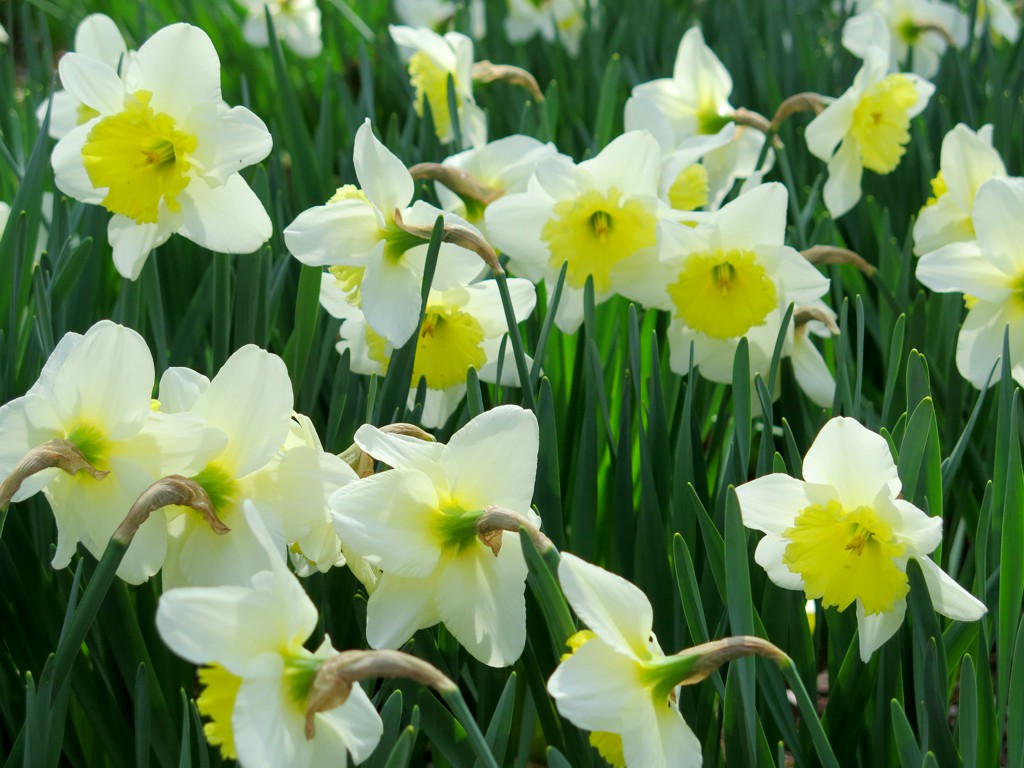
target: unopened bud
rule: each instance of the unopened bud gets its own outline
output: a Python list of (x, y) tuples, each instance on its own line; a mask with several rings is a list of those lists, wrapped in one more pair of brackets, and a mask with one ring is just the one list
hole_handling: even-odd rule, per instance
[(681, 685), (691, 685), (701, 682), (722, 665), (732, 660), (756, 655), (764, 657), (780, 665), (784, 665), (790, 662), (789, 657), (781, 650), (766, 640), (753, 636), (734, 636), (688, 648), (675, 655), (680, 658), (697, 657), (687, 676), (677, 683)]
[(73, 475), (83, 470), (96, 480), (104, 479), (110, 472), (98, 469), (89, 462), (75, 443), (65, 439), (54, 439), (46, 442), (32, 449), (16, 464), (11, 473), (0, 485), (0, 510), (6, 509), (26, 479), (46, 469), (57, 468)]
[[(455, 224), (445, 221), (444, 229), (442, 235), (442, 241), (453, 244), (474, 252), (497, 274), (504, 274), (496, 253), (492, 246), (475, 230), (459, 224)], [(394, 213), (394, 223), (401, 230), (427, 241), (431, 239), (434, 228), (407, 224), (403, 220), (401, 212), (397, 207)]]
[(495, 556), (499, 554), (502, 543), (502, 534), (506, 531), (518, 533), (519, 529), (524, 529), (539, 552), (544, 552), (553, 547), (551, 540), (538, 529), (535, 524), (521, 514), (495, 505), (485, 507), (483, 514), (476, 520), (476, 528), (477, 536), (481, 542), (490, 548)]
[(827, 105), (826, 99), (821, 95), (811, 92), (802, 92), (789, 97), (783, 101), (776, 111), (770, 125), (772, 131), (777, 132), (788, 118), (794, 114), (805, 111), (813, 111), (816, 115), (821, 113)]
[(409, 168), (410, 173), (416, 180), (432, 180), (442, 184), (461, 198), (475, 200), (486, 206), (503, 195), (505, 191), (488, 186), (466, 171), (453, 166), (437, 163), (419, 163)]
[(526, 89), (538, 103), (544, 101), (544, 96), (534, 76), (527, 70), (511, 65), (496, 65), (486, 59), (474, 63), (472, 70), (472, 78), (474, 82), (485, 83), (496, 81), (503, 81)]
[(833, 335), (837, 335), (841, 332), (833, 315), (822, 307), (810, 305), (796, 308), (793, 314), (793, 318), (794, 324), (798, 333), (811, 321), (817, 321), (823, 323)]
[(811, 263), (815, 265), (831, 264), (844, 265), (852, 265), (856, 267), (864, 274), (871, 278), (877, 269), (855, 252), (848, 249), (825, 245), (817, 245), (802, 251), (801, 255)]
[[(360, 479), (367, 477), (374, 474), (373, 466), (374, 458), (362, 450), (357, 444), (353, 444), (339, 455), (355, 472)], [(428, 442), (435, 442), (435, 437), (421, 428), (411, 423), (396, 423), (381, 427), (379, 431), (389, 434), (411, 437)]]
[(113, 538), (125, 544), (130, 542), (139, 528), (149, 517), (152, 512), (170, 505), (190, 507), (200, 513), (213, 531), (219, 535), (225, 534), (230, 530), (217, 515), (210, 498), (204, 488), (193, 480), (179, 475), (170, 475), (155, 482), (140, 494), (125, 518), (114, 533)]

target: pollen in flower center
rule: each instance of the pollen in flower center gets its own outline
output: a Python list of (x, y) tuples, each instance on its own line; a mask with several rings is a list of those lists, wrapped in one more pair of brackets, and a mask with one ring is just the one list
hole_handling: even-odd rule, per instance
[(691, 255), (686, 259), (677, 279), (667, 290), (675, 309), (674, 315), (694, 330), (713, 338), (723, 339), (743, 335), (751, 328), (763, 324), (768, 314), (778, 306), (776, 287), (754, 252), (734, 249), (719, 250)]
[(842, 611), (856, 600), (860, 600), (867, 615), (890, 611), (897, 601), (905, 597), (909, 589), (906, 573), (896, 561), (905, 553), (905, 546), (896, 539), (890, 526), (870, 507), (861, 507), (848, 511), (835, 499), (824, 505), (816, 504), (801, 510), (792, 527), (784, 531), (783, 537), (789, 541), (782, 559), (788, 568), (802, 577), (807, 595), (811, 599), (821, 598), (825, 607), (834, 606)]
[(181, 209), (176, 197), (188, 186), (191, 165), (187, 157), (197, 147), (197, 137), (179, 130), (173, 118), (164, 113), (157, 113), (149, 106), (152, 95), (149, 91), (138, 91), (126, 97), (123, 111), (99, 120), (89, 133), (82, 150), (83, 164), (93, 186), (98, 189), (107, 188), (108, 192), (102, 203), (112, 213), (123, 215), (140, 224), (157, 222), (161, 200), (173, 212)]
[(213, 664), (201, 668), (198, 672), (199, 682), (204, 688), (203, 692), (196, 700), (198, 711), (210, 720), (202, 727), (207, 740), (211, 745), (219, 747), (223, 756), (230, 759), (236, 759), (237, 755), (232, 724), (232, 717), (235, 701), (243, 679), (232, 674), (219, 664)]
[(555, 205), (552, 218), (544, 224), (540, 235), (549, 247), (549, 264), (558, 271), (564, 262), (569, 262), (565, 281), (571, 286), (578, 289), (584, 288), (588, 276), (593, 276), (595, 292), (604, 292), (611, 288), (610, 271), (617, 263), (643, 249), (655, 245), (656, 217), (638, 200), (622, 200), (622, 194), (614, 186), (605, 194), (593, 189), (584, 192), (575, 198), (560, 201)]
[(851, 134), (859, 149), (862, 166), (879, 174), (887, 174), (896, 168), (905, 151), (905, 145), (910, 141), (909, 126), (910, 121), (909, 110), (917, 101), (917, 91), (912, 80), (905, 75), (893, 74), (868, 88), (862, 96), (854, 111)]

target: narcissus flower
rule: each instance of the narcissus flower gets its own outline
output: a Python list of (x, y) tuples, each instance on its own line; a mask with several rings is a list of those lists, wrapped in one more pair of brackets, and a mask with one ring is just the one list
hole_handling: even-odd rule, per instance
[[(289, 251), (303, 264), (334, 267), (334, 275), (344, 282), (349, 300), (361, 308), (374, 332), (400, 348), (415, 332), (421, 303), (421, 286), (428, 243), (398, 226), (394, 217), (397, 210), (405, 224), (431, 227), (442, 211), (420, 200), (409, 208), (414, 193), (414, 182), (406, 166), (375, 137), (368, 118), (356, 133), (354, 152), (355, 172), (362, 189), (346, 184), (327, 203), (304, 211), (285, 229), (284, 236)], [(480, 258), (470, 251), (449, 243), (442, 243), (432, 287), (442, 290), (470, 283), (483, 270)], [(447, 214), (452, 222), (467, 224), (451, 214)]]
[[(914, 74), (889, 74), (889, 53), (883, 46), (875, 45), (864, 51), (864, 62), (850, 89), (832, 103), (808, 125), (805, 135), (810, 152), (828, 164), (828, 177), (823, 190), (824, 203), (835, 219), (850, 210), (861, 198), (861, 180), (863, 168), (882, 174), (891, 173), (898, 165), (910, 140), (909, 121), (923, 110), (934, 90), (934, 86)], [(876, 27), (884, 31), (879, 18), (875, 15)]]
[[(444, 425), (465, 397), (468, 368), (473, 366), (482, 382), (498, 383), (497, 368), (502, 341), (508, 329), (497, 285), (493, 280), (443, 291), (431, 291), (417, 338), (409, 398), (409, 407), (414, 407), (417, 388), (422, 377), (427, 388), (423, 411), (417, 422), (428, 428), (438, 428)], [(350, 352), (352, 371), (365, 375), (386, 373), (394, 348), (367, 323), (361, 311), (346, 300), (344, 286), (334, 275), (326, 273), (321, 286), (321, 304), (334, 316), (343, 320), (337, 347), (339, 353)], [(522, 323), (532, 312), (535, 305), (535, 288), (527, 279), (510, 278), (507, 282), (516, 320)], [(519, 386), (519, 380), (510, 348), (506, 346), (500, 383), (505, 386)]]
[[(49, 443), (53, 451), (79, 460), (76, 465), (55, 465), (24, 479), (13, 500), (20, 501), (43, 489), (53, 510), (59, 532), (53, 567), (67, 567), (79, 541), (99, 559), (112, 535), (139, 496), (148, 486), (168, 474), (195, 474), (225, 444), (224, 435), (209, 426), (199, 414), (166, 414), (151, 408), (154, 379), (153, 361), (145, 341), (133, 330), (102, 320), (83, 335), (69, 333), (60, 341), (29, 393), (0, 407), (0, 478), (7, 478), (28, 452)], [(166, 551), (166, 517), (156, 512), (139, 528), (119, 568), (118, 576), (131, 583), (141, 583), (160, 570)]]
[(9, 42), (9, 38), (8, 34), (1, 24), (0, 27), (0, 44), (5, 44)]
[(948, 132), (942, 142), (939, 172), (931, 182), (933, 195), (919, 213), (913, 229), (915, 254), (920, 255), (937, 250), (948, 244), (973, 240), (975, 235), (971, 217), (975, 195), (982, 184), (991, 178), (1007, 175), (1000, 154), (992, 147), (992, 125), (983, 126), (977, 133), (961, 123)]
[(1024, 253), (1021, 246), (1024, 240), (1024, 178), (994, 178), (981, 185), (974, 200), (971, 219), (976, 240), (952, 243), (922, 256), (917, 265), (916, 276), (920, 282), (934, 291), (963, 293), (970, 309), (958, 335), (956, 358), (958, 371), (976, 387), (983, 387), (996, 361), (1002, 357), (1004, 333), (1008, 328), (1011, 374), (1017, 382), (1024, 384)]
[(746, 178), (756, 171), (757, 161), (764, 143), (764, 135), (759, 131), (733, 123), (735, 110), (729, 101), (732, 89), (731, 76), (714, 53), (706, 44), (699, 28), (693, 27), (683, 37), (679, 45), (672, 78), (659, 79), (635, 86), (626, 104), (624, 118), (626, 131), (646, 129), (656, 137), (665, 155), (674, 158), (663, 186), (668, 194), (674, 194), (679, 204), (674, 203), (673, 207), (690, 210), (702, 207), (717, 207), (738, 178)]
[(328, 636), (314, 653), (303, 646), (318, 624), (317, 610), (284, 562), (282, 551), (263, 528), (259, 514), (249, 507), (245, 513), (259, 548), (259, 569), (245, 585), (173, 589), (160, 596), (155, 623), (162, 639), (176, 654), (201, 667), (198, 680), (204, 689), (196, 701), (199, 711), (209, 720), (203, 728), (208, 742), (247, 768), (262, 768), (334, 765), (345, 767), (348, 755), (359, 764), (373, 752), (383, 732), (381, 719), (364, 690), (356, 683), (344, 704), (312, 715), (315, 734), (311, 739), (306, 736), (307, 714), (315, 677), (321, 665), (336, 653)]
[(539, 166), (524, 193), (505, 195), (488, 206), (485, 213), (487, 230), (492, 242), (510, 257), (510, 269), (536, 282), (545, 279), (551, 294), (563, 263), (568, 262), (564, 289), (556, 314), (556, 325), (566, 333), (573, 333), (582, 322), (584, 288), (589, 277), (593, 279), (595, 299), (600, 303), (618, 290), (612, 276), (613, 270), (643, 272), (643, 265), (655, 259), (657, 250), (656, 224), (667, 207), (657, 196), (661, 165), (661, 150), (648, 131), (634, 131), (616, 138), (595, 157), (577, 165), (560, 155)]
[[(487, 141), (486, 115), (474, 100), (472, 73), (474, 50), (472, 39), (460, 33), (448, 32), (443, 37), (430, 29), (391, 25), (388, 30), (407, 65), (412, 86), (415, 90), (414, 107), (418, 115), (423, 116), (425, 102), (429, 105), (437, 137), (444, 144), (455, 140), (453, 122), (457, 122), (463, 147), (479, 146)], [(453, 81), (457, 111), (456, 115), (450, 114), (448, 96), (448, 78)]]
[(568, 553), (562, 553), (558, 569), (559, 581), (570, 605), (588, 629), (575, 634), (569, 641), (570, 650), (546, 685), (560, 713), (577, 726), (592, 732), (590, 741), (611, 765), (635, 768), (700, 767), (702, 759), (700, 742), (678, 711), (678, 687), (692, 664), (692, 658), (666, 657), (652, 631), (653, 613), (649, 600), (639, 588), (622, 578)]
[(287, 47), (297, 55), (304, 58), (312, 58), (318, 56), (322, 50), (321, 33), (321, 13), (314, 0), (241, 0), (249, 13), (242, 30), (243, 36), (251, 45), (266, 47), (269, 43), (264, 9), (270, 14), (276, 35)]
[(359, 428), (354, 439), (364, 452), (393, 468), (340, 488), (329, 500), (337, 531), (344, 544), (384, 572), (368, 601), (367, 639), (372, 648), (398, 648), (418, 630), (441, 622), (477, 660), (494, 667), (510, 666), (521, 654), (525, 643), (525, 582), (527, 569), (517, 532), (497, 531), (497, 540), (488, 537), (480, 524), (494, 506), (508, 511), (536, 529), (541, 521), (531, 508), (539, 444), (537, 420), (532, 412), (506, 404), (479, 415), (454, 434), (447, 445), (386, 433), (368, 424)]
[(150, 251), (176, 232), (212, 251), (244, 254), (255, 250), (271, 235), (271, 222), (259, 200), (237, 172), (267, 156), (273, 143), (264, 123), (245, 107), (228, 108), (221, 98), (219, 59), (210, 39), (201, 29), (185, 24), (174, 24), (155, 33), (129, 62), (122, 79), (112, 67), (78, 53), (65, 54), (59, 65), (61, 81), (69, 93), (97, 115), (74, 129), (56, 145), (52, 157), (56, 184), (62, 192), (82, 202), (101, 205), (114, 214), (107, 229), (116, 268), (125, 277), (136, 280)]
[[(127, 71), (128, 59), (134, 53), (128, 51), (127, 46), (115, 22), (108, 16), (99, 13), (87, 15), (76, 28), (73, 51), (107, 66), (116, 73)], [(80, 101), (70, 91), (58, 90), (53, 94), (48, 135), (55, 139), (61, 139), (77, 126), (82, 125), (97, 116), (97, 112)], [(50, 101), (45, 100), (39, 105), (36, 114), (41, 125)]]
[(898, 630), (904, 619), (909, 588), (905, 565), (912, 558), (920, 565), (935, 611), (956, 620), (977, 620), (987, 608), (938, 567), (928, 556), (942, 541), (942, 519), (931, 517), (900, 496), (901, 483), (886, 440), (851, 418), (835, 417), (824, 426), (803, 460), (803, 481), (777, 473), (755, 479), (736, 488), (744, 524), (766, 534), (756, 548), (755, 559), (777, 586), (804, 591), (808, 599), (821, 599), (823, 606), (843, 610), (855, 603), (861, 660), (865, 660)]
[(1004, 39), (1010, 42), (1016, 42), (1020, 34), (1020, 24), (1019, 12), (1014, 12), (1012, 5), (1005, 0), (978, 0), (974, 34), (980, 37), (987, 29), (994, 40)]
[(894, 70), (906, 66), (923, 78), (930, 79), (938, 72), (941, 59), (950, 42), (958, 48), (964, 47), (968, 38), (968, 17), (953, 3), (936, 0), (855, 0), (853, 8), (858, 15), (848, 19), (843, 32), (843, 45), (860, 57), (868, 47), (881, 44), (870, 16), (877, 14), (888, 28), (884, 44), (889, 48), (890, 68)]
[(508, 0), (507, 14), (504, 20), (505, 33), (510, 42), (524, 42), (539, 34), (544, 41), (551, 43), (560, 41), (570, 56), (575, 57), (579, 52), (581, 38), (586, 26), (588, 12), (592, 23), (596, 26), (600, 19), (598, 4), (592, 0)]

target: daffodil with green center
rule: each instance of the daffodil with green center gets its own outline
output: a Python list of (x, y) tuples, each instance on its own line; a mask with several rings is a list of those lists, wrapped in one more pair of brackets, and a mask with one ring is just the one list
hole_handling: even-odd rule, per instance
[[(493, 280), (443, 291), (431, 291), (418, 335), (408, 402), (410, 410), (415, 407), (417, 389), (422, 378), (426, 383), (426, 395), (418, 422), (429, 429), (442, 427), (464, 399), (469, 366), (473, 367), (482, 382), (498, 383), (498, 359), (503, 339), (508, 329), (497, 285)], [(352, 371), (365, 375), (386, 373), (395, 347), (372, 329), (359, 309), (347, 301), (344, 282), (329, 274), (324, 274), (321, 286), (320, 300), (323, 307), (333, 316), (343, 320), (340, 332), (341, 339), (336, 347), (339, 353), (349, 352)], [(516, 322), (524, 322), (534, 310), (536, 298), (533, 284), (522, 278), (509, 278), (507, 283)], [(519, 386), (519, 381), (510, 351), (506, 348), (500, 383), (504, 386)]]
[(269, 43), (265, 14), (269, 14), (273, 22), (275, 33), (285, 46), (301, 58), (316, 58), (322, 50), (321, 29), (321, 13), (314, 0), (240, 0), (249, 13), (242, 27), (242, 34), (246, 41), (255, 46), (266, 47)]
[(891, 69), (906, 66), (919, 76), (930, 80), (938, 71), (940, 63), (951, 39), (957, 49), (964, 47), (969, 36), (967, 16), (953, 3), (940, 0), (854, 0), (853, 10), (856, 15), (847, 20), (843, 32), (843, 46), (860, 57), (868, 47), (881, 44), (875, 25), (869, 18), (877, 14), (885, 24), (886, 30), (884, 45), (888, 46)]
[(679, 45), (672, 78), (658, 79), (635, 86), (625, 106), (624, 121), (626, 131), (644, 129), (650, 131), (658, 141), (666, 158), (662, 187), (663, 194), (677, 182), (680, 173), (699, 161), (707, 179), (706, 207), (717, 208), (737, 180), (749, 177), (756, 172), (758, 159), (764, 143), (764, 135), (759, 131), (733, 123), (734, 109), (729, 101), (732, 89), (732, 80), (726, 68), (706, 44), (699, 28), (694, 27), (686, 32)]
[(477, 522), (492, 505), (509, 510), (538, 528), (540, 520), (530, 507), (537, 468), (538, 426), (534, 413), (507, 404), (478, 415), (452, 436), (447, 445), (386, 433), (366, 424), (356, 432), (355, 441), (363, 451), (392, 468), (341, 488), (329, 500), (337, 532), (344, 545), (384, 572), (368, 600), (367, 639), (372, 648), (398, 648), (418, 630), (441, 622), (474, 658), (492, 667), (508, 666), (518, 659), (526, 643), (524, 583), (528, 572), (517, 533), (502, 532), (498, 554), (477, 535)]
[[(612, 274), (624, 295), (645, 305), (670, 311), (672, 320), (668, 331), (672, 368), (682, 374), (688, 373), (691, 342), (694, 348), (694, 362), (704, 376), (716, 381), (731, 381), (733, 354), (740, 338), (747, 335), (752, 347), (766, 348), (765, 369), (769, 364), (785, 308), (793, 301), (799, 306), (816, 300), (828, 290), (828, 281), (802, 256), (784, 243), (788, 195), (782, 184), (772, 183), (753, 188), (717, 211), (702, 216), (694, 227), (665, 220), (659, 226), (660, 247), (658, 264), (643, 271), (621, 269)], [(760, 360), (751, 355), (752, 370), (759, 370)]]
[(934, 251), (952, 243), (975, 240), (975, 234), (971, 217), (975, 195), (982, 184), (991, 178), (1007, 176), (1000, 154), (992, 147), (992, 125), (983, 126), (977, 133), (961, 123), (948, 132), (942, 142), (939, 172), (931, 183), (933, 195), (919, 213), (913, 229), (915, 254), (920, 255)]
[(588, 629), (570, 639), (571, 656), (565, 657), (546, 685), (560, 713), (577, 726), (592, 732), (590, 741), (612, 766), (634, 768), (700, 767), (702, 760), (700, 742), (678, 712), (678, 685), (686, 675), (688, 660), (681, 657), (666, 657), (652, 631), (653, 611), (644, 592), (624, 579), (568, 553), (561, 554), (558, 570), (559, 581), (570, 605)]
[(855, 603), (861, 660), (867, 662), (872, 654), (898, 630), (905, 616), (908, 585), (905, 566), (910, 558), (918, 562), (936, 612), (957, 620), (977, 620), (987, 609), (927, 556), (942, 542), (942, 518), (931, 517), (901, 497), (901, 483), (886, 440), (851, 418), (835, 417), (823, 427), (803, 460), (803, 481), (778, 473), (758, 478), (736, 488), (744, 524), (766, 534), (756, 548), (755, 559), (777, 586), (804, 591), (808, 599), (821, 599), (823, 606), (844, 610)]
[(201, 668), (198, 675), (203, 690), (196, 703), (207, 722), (203, 728), (209, 743), (218, 747), (225, 758), (237, 760), (244, 768), (343, 766), (364, 761), (375, 748), (384, 730), (379, 716), (363, 689), (355, 684), (344, 705), (314, 714), (315, 736), (308, 740), (305, 733), (306, 714), (313, 678), (324, 661), (335, 654), (328, 636), (314, 653), (303, 647), (318, 623), (317, 610), (283, 560), (283, 553), (263, 527), (261, 517), (247, 502), (245, 514), (259, 548), (258, 569), (244, 585), (184, 588), (167, 591), (160, 598), (155, 621), (159, 634), (172, 651)]
[(956, 353), (957, 367), (961, 375), (978, 388), (984, 387), (993, 367), (1002, 356), (1004, 333), (1008, 330), (1011, 374), (1016, 381), (1024, 383), (1024, 227), (1021, 223), (1024, 216), (1024, 180), (1017, 178), (994, 178), (981, 185), (974, 199), (971, 220), (976, 240), (952, 243), (922, 256), (917, 264), (916, 277), (923, 285), (937, 292), (963, 293), (970, 298), (968, 313), (959, 332)]
[[(486, 142), (487, 132), (485, 113), (474, 101), (472, 71), (474, 56), (473, 40), (459, 32), (449, 32), (442, 36), (429, 29), (390, 25), (389, 32), (408, 68), (412, 86), (415, 91), (414, 108), (418, 115), (424, 115), (425, 104), (429, 104), (436, 134), (440, 141), (447, 144), (455, 140), (453, 122), (457, 121), (462, 141), (462, 148), (480, 146)], [(449, 79), (453, 81), (457, 114), (452, 116), (449, 109), (448, 92)]]
[(874, 14), (869, 18), (873, 23), (875, 43), (863, 51), (864, 64), (858, 72), (850, 89), (831, 103), (808, 125), (805, 136), (810, 152), (828, 164), (828, 177), (823, 190), (824, 203), (835, 219), (847, 212), (860, 200), (862, 175), (865, 168), (880, 174), (888, 174), (897, 167), (910, 140), (910, 121), (924, 109), (934, 89), (933, 85), (914, 74), (889, 74), (889, 58), (886, 29), (880, 17)]
[[(128, 59), (135, 53), (129, 51), (116, 23), (108, 16), (96, 12), (83, 18), (76, 28), (74, 42), (74, 52), (102, 63), (117, 74), (127, 69)], [(61, 139), (76, 127), (97, 116), (97, 112), (84, 104), (67, 90), (58, 90), (53, 93), (49, 127), (49, 135), (55, 139)], [(36, 116), (41, 126), (51, 100), (44, 100), (37, 109)]]
[[(224, 435), (209, 426), (200, 415), (159, 413), (150, 408), (154, 379), (153, 361), (146, 343), (135, 331), (103, 320), (82, 334), (65, 334), (46, 363), (36, 384), (23, 396), (0, 407), (0, 480), (5, 479), (28, 452), (53, 440), (67, 440), (97, 472), (81, 470), (71, 474), (53, 466), (25, 479), (13, 499), (18, 502), (42, 490), (53, 508), (59, 538), (53, 558), (54, 568), (67, 567), (79, 541), (97, 558), (101, 557), (109, 540), (140, 494), (153, 483), (168, 474), (193, 474), (224, 446)], [(131, 583), (141, 583), (156, 573), (164, 562), (167, 544), (165, 514), (156, 512), (139, 528), (118, 569), (118, 576)]]
[(656, 259), (657, 247), (656, 225), (659, 217), (669, 209), (657, 196), (661, 169), (661, 153), (658, 144), (647, 131), (635, 131), (616, 138), (595, 157), (576, 165), (560, 155), (538, 166), (524, 193), (505, 195), (489, 205), (484, 215), (490, 240), (509, 257), (511, 270), (536, 282), (546, 280), (551, 294), (563, 263), (568, 263), (567, 275), (554, 322), (566, 333), (574, 333), (582, 321), (584, 288), (588, 278), (593, 278), (595, 299), (601, 303), (619, 290), (612, 276), (614, 269), (641, 272)]
[(219, 58), (207, 34), (188, 24), (174, 24), (155, 33), (126, 64), (122, 77), (108, 65), (77, 52), (65, 55), (58, 66), (65, 90), (97, 115), (69, 132), (55, 147), (52, 157), (56, 185), (62, 192), (82, 202), (101, 205), (114, 214), (107, 229), (115, 266), (123, 277), (137, 279), (150, 252), (176, 232), (209, 250), (225, 253), (251, 253), (270, 237), (272, 225), (261, 203), (239, 174), (241, 169), (265, 158), (273, 143), (264, 123), (245, 107), (228, 108), (221, 98)]
[(548, 43), (560, 42), (571, 57), (576, 57), (579, 52), (582, 35), (587, 25), (587, 13), (595, 29), (600, 20), (600, 7), (594, 0), (508, 0), (508, 9), (504, 21), (504, 30), (509, 41), (515, 43), (525, 42), (538, 35)]
[(190, 478), (206, 490), (221, 521), (231, 530), (219, 536), (194, 511), (184, 507), (168, 507), (168, 545), (163, 577), (164, 589), (185, 586), (247, 585), (262, 561), (262, 547), (242, 512), (243, 504), (251, 504), (283, 555), (287, 545), (302, 541), (315, 558), (335, 554), (313, 550), (327, 520), (326, 498), (337, 488), (356, 479), (354, 472), (339, 458), (323, 451), (310, 441), (294, 439), (292, 385), (282, 359), (250, 344), (239, 349), (228, 359), (212, 381), (188, 369), (170, 368), (161, 379), (159, 397), (162, 411), (198, 414), (227, 435), (227, 444)]
[[(405, 165), (374, 137), (370, 121), (366, 120), (356, 133), (354, 152), (355, 173), (362, 188), (346, 185), (326, 204), (303, 211), (285, 230), (284, 237), (289, 251), (303, 264), (345, 268), (344, 277), (351, 281), (348, 293), (352, 301), (356, 300), (372, 329), (396, 347), (402, 346), (415, 332), (421, 303), (421, 284), (428, 245), (426, 241), (405, 231), (395, 223), (396, 210), (407, 225), (432, 227), (438, 215), (445, 215), (447, 222), (473, 227), (453, 214), (447, 214), (421, 200), (410, 206), (415, 191), (414, 182)], [(442, 243), (432, 286), (439, 291), (470, 283), (483, 269), (480, 257), (470, 251), (449, 243)]]

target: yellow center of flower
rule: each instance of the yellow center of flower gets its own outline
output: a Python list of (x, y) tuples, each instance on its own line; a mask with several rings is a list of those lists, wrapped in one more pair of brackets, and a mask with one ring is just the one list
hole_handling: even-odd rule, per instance
[(948, 189), (944, 179), (943, 172), (940, 170), (935, 177), (931, 179), (930, 184), (932, 191), (932, 196), (926, 202), (926, 207), (935, 205), (941, 197), (947, 193)]
[(895, 561), (905, 553), (905, 545), (896, 539), (890, 526), (869, 507), (859, 507), (848, 511), (835, 499), (824, 505), (816, 504), (801, 510), (794, 520), (794, 525), (783, 532), (783, 537), (789, 541), (782, 559), (788, 568), (802, 577), (808, 598), (821, 599), (824, 607), (835, 606), (841, 611), (859, 598), (866, 614), (879, 614), (891, 610), (897, 601), (903, 599), (909, 590), (907, 575)]
[(896, 168), (905, 151), (905, 145), (910, 141), (909, 126), (909, 110), (917, 101), (917, 92), (912, 80), (905, 75), (893, 74), (868, 88), (862, 96), (854, 111), (851, 134), (860, 151), (862, 166), (879, 174), (887, 174)]
[(898, 35), (903, 42), (909, 46), (911, 46), (917, 43), (922, 33), (922, 29), (911, 16), (905, 15), (895, 26)]
[(365, 267), (347, 266), (330, 266), (329, 271), (343, 292), (348, 303), (354, 306), (361, 307), (361, 294), (360, 287), (365, 271)]
[(328, 205), (340, 202), (345, 200), (356, 199), (362, 200), (368, 202), (368, 199), (363, 191), (354, 185), (348, 184), (338, 187), (334, 194), (327, 201)]
[[(484, 331), (478, 320), (472, 315), (453, 307), (442, 305), (427, 306), (418, 336), (410, 386), (417, 386), (421, 378), (425, 378), (428, 389), (442, 390), (465, 382), (468, 369), (471, 365), (478, 370), (487, 362), (482, 346)], [(385, 339), (366, 326), (366, 338), (369, 356), (387, 369), (390, 359), (390, 352)]]
[[(448, 140), (452, 130), (452, 119), (448, 107), (448, 79), (450, 73), (437, 65), (426, 53), (419, 51), (412, 55), (408, 63), (408, 69), (412, 85), (416, 92), (414, 109), (421, 118), (424, 112), (424, 101), (429, 102), (437, 137), (443, 141)], [(456, 88), (456, 105), (461, 107), (461, 99)]]
[(702, 164), (697, 163), (684, 168), (676, 177), (668, 191), (669, 203), (673, 209), (683, 211), (692, 211), (706, 206), (709, 200), (709, 188), (707, 172)]
[(188, 185), (191, 165), (187, 158), (197, 145), (197, 137), (177, 129), (174, 119), (165, 113), (156, 113), (149, 105), (152, 94), (147, 91), (138, 91), (126, 97), (124, 111), (102, 118), (90, 131), (82, 150), (83, 165), (94, 188), (109, 188), (102, 204), (113, 213), (123, 215), (140, 224), (157, 222), (161, 200), (172, 211), (181, 210), (176, 198)]
[(210, 719), (202, 728), (209, 744), (219, 747), (223, 756), (230, 759), (236, 759), (237, 755), (232, 724), (232, 717), (235, 701), (243, 679), (232, 674), (217, 663), (202, 667), (198, 672), (199, 682), (204, 688), (196, 703), (200, 713)]
[(76, 125), (83, 125), (94, 118), (99, 116), (99, 112), (83, 103), (79, 103), (76, 109)]
[(108, 443), (105, 431), (95, 423), (87, 420), (81, 420), (66, 432), (65, 439), (75, 444), (78, 449), (89, 463), (98, 469), (106, 469), (106, 455), (108, 448)]
[(617, 263), (643, 249), (654, 245), (656, 241), (656, 217), (638, 200), (621, 201), (622, 194), (614, 187), (605, 195), (596, 190), (588, 190), (575, 198), (558, 202), (555, 206), (552, 217), (543, 226), (541, 237), (548, 245), (550, 254), (549, 263), (554, 270), (559, 270), (564, 262), (569, 262), (565, 282), (578, 290), (584, 287), (588, 276), (593, 276), (595, 292), (601, 293), (611, 288), (610, 271)]
[(752, 327), (762, 325), (770, 312), (778, 306), (776, 288), (763, 266), (759, 264), (755, 253), (747, 250), (720, 250), (688, 256), (677, 279), (667, 290), (675, 308), (675, 316), (685, 322), (689, 327), (710, 337), (722, 339), (743, 335)]

